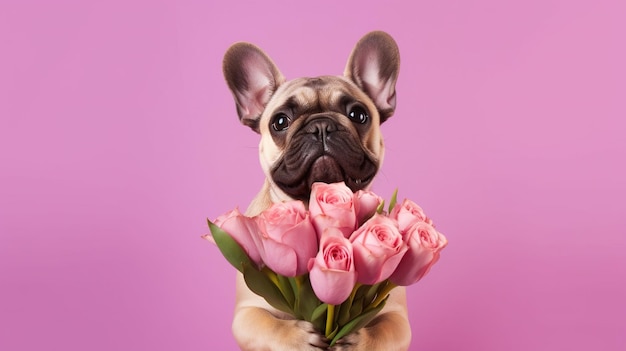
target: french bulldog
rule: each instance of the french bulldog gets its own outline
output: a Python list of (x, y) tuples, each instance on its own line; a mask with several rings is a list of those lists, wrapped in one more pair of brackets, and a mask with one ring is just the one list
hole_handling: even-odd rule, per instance
[[(245, 215), (254, 216), (266, 209), (273, 203), (295, 199), (307, 202), (314, 182), (344, 182), (354, 192), (361, 189), (368, 189), (381, 166), (384, 154), (384, 146), (380, 125), (393, 115), (396, 105), (395, 87), (399, 71), (399, 50), (391, 35), (375, 30), (358, 41), (348, 59), (343, 76), (325, 76), (287, 80), (267, 54), (255, 45), (243, 42), (236, 43), (227, 50), (223, 62), (223, 70), (226, 82), (233, 95), (240, 122), (260, 135), (259, 153), (261, 166), (266, 178), (261, 190), (248, 207)], [(394, 289), (385, 307), (369, 325), (343, 338), (330, 349), (326, 339), (307, 322), (297, 320), (273, 308), (262, 298), (250, 291), (239, 273), (237, 280), (235, 313), (232, 326), (234, 337), (242, 350), (299, 351), (319, 350), (388, 351), (408, 349), (411, 337), (406, 304), (406, 291), (401, 287)]]

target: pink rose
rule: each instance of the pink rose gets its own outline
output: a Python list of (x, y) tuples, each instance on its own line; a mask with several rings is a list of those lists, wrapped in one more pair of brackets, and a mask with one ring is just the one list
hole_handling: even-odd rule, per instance
[(307, 273), (308, 260), (316, 256), (318, 249), (317, 235), (301, 200), (281, 203), (276, 203), (256, 217), (259, 228), (263, 248), (261, 252), (263, 261), (273, 271), (284, 276), (293, 277)]
[(241, 246), (251, 260), (260, 266), (261, 262), (261, 253), (259, 249), (257, 236), (258, 230), (257, 224), (253, 218), (247, 217), (240, 213), (239, 209), (235, 207), (235, 209), (218, 217), (213, 223), (226, 232)]
[(373, 192), (364, 190), (358, 190), (354, 195), (355, 203), (355, 210), (357, 222), (357, 226), (363, 223), (373, 215), (376, 211), (379, 205), (382, 203), (383, 199), (377, 195)]
[(343, 183), (339, 183), (329, 184), (317, 182), (312, 185), (309, 206), (309, 210), (312, 220), (319, 235), (327, 228), (332, 227), (339, 228), (346, 238), (351, 235), (356, 226), (356, 218), (353, 192)]
[(433, 226), (425, 222), (417, 222), (406, 231), (405, 238), (409, 248), (397, 268), (395, 272), (391, 275), (390, 279), (394, 284), (402, 286), (407, 286), (415, 283), (427, 274), (431, 267), (436, 263), (440, 256), (440, 252), (447, 244), (447, 240), (441, 233), (437, 232)]
[(387, 279), (395, 270), (407, 249), (395, 221), (387, 217), (380, 214), (375, 214), (365, 224), (356, 230), (350, 238), (353, 246), (355, 266), (357, 273), (357, 281), (363, 284), (373, 285)]
[(393, 219), (397, 220), (399, 227), (400, 231), (404, 232), (417, 222), (425, 222), (432, 225), (432, 221), (425, 215), (421, 207), (416, 204), (412, 201), (405, 198), (401, 204), (396, 204), (392, 210), (389, 216)]
[(316, 296), (323, 302), (334, 305), (338, 305), (345, 301), (351, 293), (356, 281), (356, 272), (354, 267), (352, 246), (349, 240), (344, 237), (342, 232), (335, 228), (328, 228), (322, 234), (321, 238), (320, 249), (316, 257), (309, 261), (310, 281)]

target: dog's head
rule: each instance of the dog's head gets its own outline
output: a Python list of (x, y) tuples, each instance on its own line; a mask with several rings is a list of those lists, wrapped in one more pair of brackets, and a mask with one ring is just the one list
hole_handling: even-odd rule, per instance
[(261, 164), (272, 188), (281, 198), (308, 200), (312, 183), (317, 182), (335, 183), (343, 181), (354, 191), (368, 187), (380, 167), (385, 152), (379, 125), (394, 113), (396, 102), (395, 85), (399, 71), (399, 52), (396, 43), (388, 34), (381, 32), (372, 32), (363, 37), (355, 46), (348, 60), (343, 76), (324, 76), (312, 78), (298, 78), (287, 82), (273, 62), (261, 49), (249, 43), (235, 43), (225, 54), (223, 68), (227, 83), (234, 96), (240, 121), (261, 135), (259, 151)]

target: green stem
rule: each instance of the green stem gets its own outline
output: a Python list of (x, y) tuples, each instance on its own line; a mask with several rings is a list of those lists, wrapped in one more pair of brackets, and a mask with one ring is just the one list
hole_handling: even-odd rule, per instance
[(334, 315), (335, 305), (330, 304), (328, 305), (327, 314), (327, 319), (326, 323), (325, 336), (328, 338), (334, 330), (333, 326), (334, 322)]

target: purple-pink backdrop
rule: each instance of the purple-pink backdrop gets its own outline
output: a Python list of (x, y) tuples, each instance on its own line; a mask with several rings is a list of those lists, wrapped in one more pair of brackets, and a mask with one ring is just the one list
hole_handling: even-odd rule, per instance
[(451, 242), (429, 277), (409, 289), (414, 351), (626, 350), (626, 289), (625, 142), (626, 94), (625, 1), (488, 0), (395, 2), (335, 1), (256, 3), (193, 1), (8, 1), (0, 5), (0, 350), (235, 350), (230, 328), (234, 298), (234, 270), (200, 235), (206, 232), (205, 221), (237, 205), (245, 207), (263, 182), (257, 159), (257, 136), (238, 124), (234, 104), (221, 76), (221, 56), (231, 43), (242, 40), (254, 42), (269, 52), (286, 76), (340, 74), (353, 44), (369, 30), (384, 29), (396, 38), (402, 55), (397, 114), (383, 126), (388, 156), (373, 189), (387, 198), (394, 189), (420, 203)]

